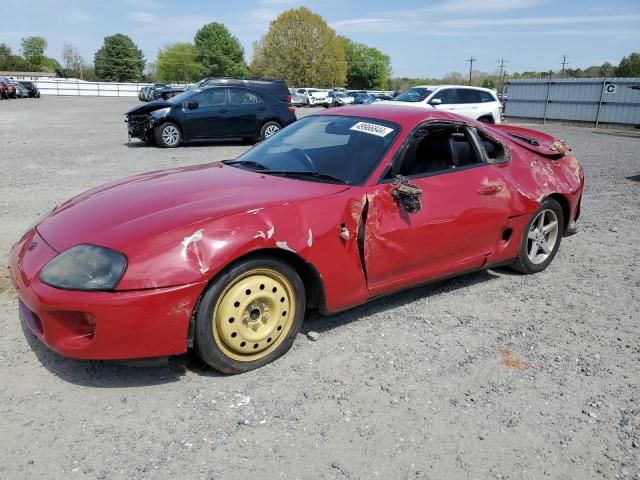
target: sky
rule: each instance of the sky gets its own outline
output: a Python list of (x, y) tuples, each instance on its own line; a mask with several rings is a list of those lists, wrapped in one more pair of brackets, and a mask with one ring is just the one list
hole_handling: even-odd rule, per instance
[(18, 53), (22, 37), (36, 35), (44, 36), (48, 42), (47, 55), (61, 60), (62, 45), (67, 42), (75, 46), (86, 60), (92, 61), (105, 36), (120, 33), (128, 34), (143, 51), (148, 62), (154, 60), (160, 48), (177, 41), (192, 41), (195, 33), (202, 25), (211, 22), (223, 22), (245, 47), (246, 60), (250, 61), (253, 43), (267, 32), (270, 22), (284, 10), (304, 5), (322, 16), (337, 33), (381, 50), (392, 58), (393, 76), (438, 78), (451, 71), (468, 72), (468, 58), (475, 57), (474, 70), (494, 72), (500, 59), (505, 59), (507, 72), (560, 70), (563, 54), (568, 55), (568, 68), (584, 68), (608, 61), (615, 65), (625, 56), (634, 51), (640, 52), (640, 0), (609, 0), (605, 2), (588, 0), (369, 0), (365, 1), (327, 0), (245, 0), (232, 2), (215, 0), (117, 0), (97, 1), (75, 0), (29, 0), (29, 8), (3, 8), (0, 18), (0, 43), (6, 42)]

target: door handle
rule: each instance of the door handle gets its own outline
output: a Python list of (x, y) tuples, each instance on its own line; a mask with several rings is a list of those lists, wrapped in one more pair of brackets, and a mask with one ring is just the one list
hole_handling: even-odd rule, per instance
[(227, 109), (220, 109), (219, 112), (222, 113), (227, 113), (230, 111)]
[(483, 195), (487, 195), (499, 193), (503, 189), (503, 185), (501, 184), (491, 184), (493, 185), (488, 185), (480, 187), (477, 191), (478, 194)]
[(258, 107), (257, 106), (257, 110), (262, 111), (266, 110), (266, 107), (262, 106)]

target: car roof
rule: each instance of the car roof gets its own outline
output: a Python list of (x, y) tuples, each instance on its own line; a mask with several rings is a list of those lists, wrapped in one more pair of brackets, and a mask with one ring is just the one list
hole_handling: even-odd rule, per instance
[(492, 93), (495, 93), (495, 90), (487, 88), (481, 87), (462, 85), (456, 85), (448, 84), (446, 85), (417, 85), (408, 88), (418, 88), (435, 89), (450, 88), (469, 89), (485, 91)]
[(338, 112), (334, 109), (321, 111), (313, 115), (328, 115), (343, 116), (362, 117), (396, 123), (400, 125), (403, 129), (411, 129), (419, 123), (429, 120), (441, 120), (463, 122), (467, 122), (470, 120), (448, 112), (431, 109), (427, 109), (417, 108), (413, 106), (404, 106), (392, 104), (376, 103), (369, 105), (352, 105), (340, 107)]

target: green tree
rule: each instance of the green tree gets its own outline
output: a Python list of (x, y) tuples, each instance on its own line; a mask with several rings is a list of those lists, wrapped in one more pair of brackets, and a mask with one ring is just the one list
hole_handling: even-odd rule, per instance
[(187, 83), (196, 81), (205, 76), (205, 67), (197, 62), (195, 45), (188, 43), (174, 43), (159, 50), (156, 62), (156, 74), (159, 81), (166, 82), (178, 82)]
[(26, 61), (34, 65), (41, 65), (47, 45), (47, 41), (43, 37), (37, 36), (32, 36), (30, 37), (22, 38), (21, 47), (22, 54)]
[(145, 62), (143, 53), (131, 39), (131, 38), (123, 34), (117, 34), (105, 37), (103, 45), (96, 53), (94, 57), (95, 73), (98, 79), (104, 81), (131, 82), (136, 82), (142, 80)]
[(616, 77), (640, 77), (640, 53), (633, 52), (627, 57), (623, 58), (620, 63), (616, 70)]
[(485, 78), (481, 86), (484, 88), (495, 89), (495, 82), (490, 78)]
[(377, 49), (363, 44), (355, 42), (345, 37), (340, 37), (345, 51), (345, 57), (347, 66), (346, 77), (348, 86), (353, 89), (385, 90), (387, 86), (391, 72), (390, 57)]
[(274, 77), (283, 79), (292, 86), (341, 87), (346, 84), (347, 67), (344, 47), (334, 30), (329, 27), (322, 17), (303, 7), (284, 11), (278, 18), (271, 22), (269, 30), (254, 46), (254, 54), (251, 66), (252, 73), (261, 76)]
[(194, 40), (195, 58), (203, 67), (203, 76), (245, 76), (248, 72), (247, 66), (244, 58), (244, 50), (237, 38), (231, 34), (224, 24), (214, 22), (203, 26), (195, 35)]

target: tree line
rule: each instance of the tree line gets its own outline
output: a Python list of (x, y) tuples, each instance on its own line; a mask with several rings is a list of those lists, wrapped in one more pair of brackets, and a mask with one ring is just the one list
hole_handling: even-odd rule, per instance
[[(15, 71), (42, 71), (53, 72), (63, 77), (73, 77), (93, 81), (108, 81), (127, 82), (158, 81), (176, 83), (191, 83), (207, 76), (251, 76), (281, 78), (292, 86), (339, 87), (375, 90), (403, 90), (415, 84), (466, 84), (468, 77), (454, 71), (441, 78), (392, 78), (391, 58), (380, 50), (338, 35), (321, 16), (304, 7), (284, 11), (272, 22), (266, 34), (253, 45), (253, 56), (250, 63), (246, 62), (244, 49), (238, 40), (223, 24), (214, 22), (205, 25), (197, 31), (192, 42), (172, 43), (160, 49), (154, 62), (147, 62), (142, 51), (129, 36), (119, 33), (106, 37), (91, 63), (82, 58), (74, 46), (65, 43), (62, 53), (63, 64), (45, 55), (47, 40), (38, 36), (22, 38), (21, 55), (14, 54), (8, 45), (0, 43), (0, 70)], [(584, 69), (565, 69), (563, 77), (640, 77), (640, 53), (632, 53), (615, 66), (609, 63)], [(507, 76), (474, 71), (471, 77), (471, 84), (492, 88), (500, 88)], [(559, 72), (528, 71), (508, 75), (508, 79), (519, 78), (547, 78), (559, 76)]]

